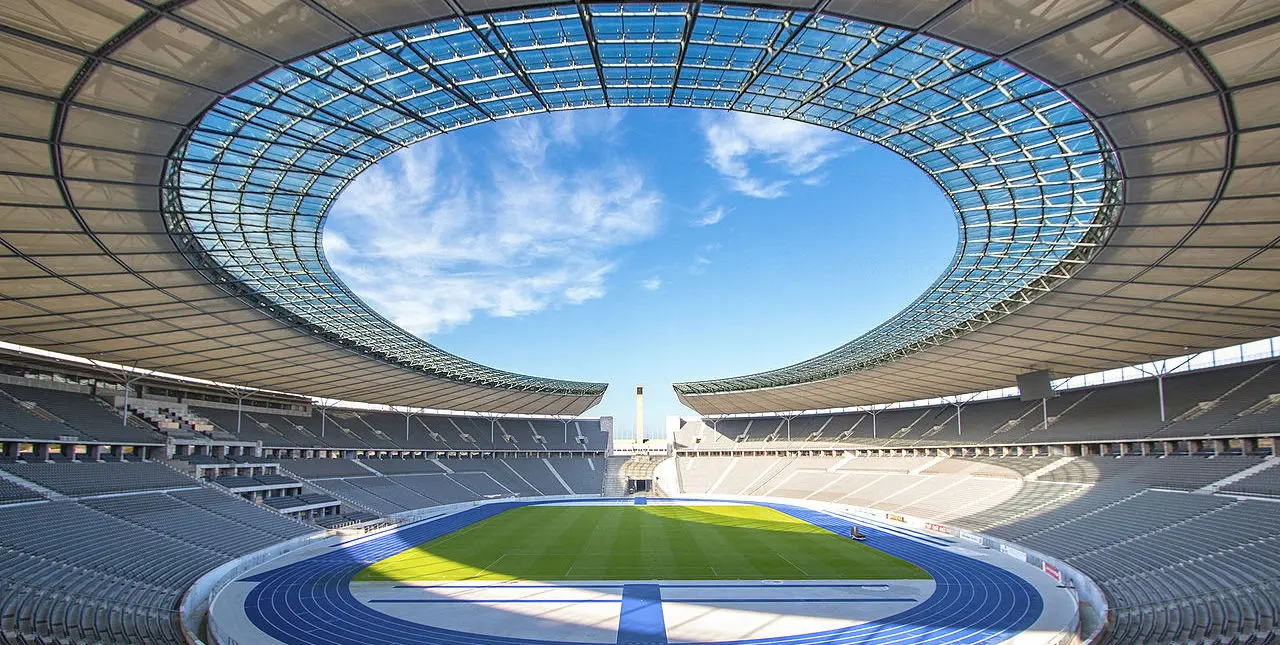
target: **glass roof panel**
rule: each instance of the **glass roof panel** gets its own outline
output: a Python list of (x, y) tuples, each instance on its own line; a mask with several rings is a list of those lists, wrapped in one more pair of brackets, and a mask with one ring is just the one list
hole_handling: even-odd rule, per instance
[(410, 335), (375, 313), (346, 288), (325, 262), (319, 247), (325, 212), (346, 182), (386, 154), (431, 136), (501, 117), (573, 107), (671, 105), (741, 110), (812, 122), (884, 145), (911, 159), (943, 187), (956, 207), (962, 235), (956, 258), (932, 288), (892, 319), (842, 347), (799, 364), (749, 376), (676, 384), (680, 394), (701, 394), (786, 385), (829, 378), (898, 358), (1027, 302), (1089, 258), (1112, 229), (1120, 193), (1113, 152), (1093, 121), (1057, 90), (1000, 59), (911, 32), (829, 15), (715, 4), (567, 4), (468, 16), (401, 28), (345, 43), (267, 73), (221, 100), (191, 129), (170, 160), (166, 174), (166, 221), (198, 262), (267, 304), (293, 314), (304, 324), (364, 351), (433, 375), (484, 385), (571, 394), (599, 394), (604, 385), (528, 377), (470, 363)]

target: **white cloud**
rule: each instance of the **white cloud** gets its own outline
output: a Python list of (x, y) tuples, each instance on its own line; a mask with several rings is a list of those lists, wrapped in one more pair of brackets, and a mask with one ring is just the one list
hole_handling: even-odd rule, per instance
[(688, 270), (691, 275), (700, 275), (705, 273), (707, 266), (713, 263), (711, 256), (718, 252), (722, 247), (721, 243), (714, 242), (705, 245), (697, 252), (696, 252)]
[(722, 221), (729, 211), (723, 206), (717, 206), (713, 208), (708, 205), (704, 204), (702, 208), (703, 214), (693, 221), (693, 226), (702, 227), (714, 225)]
[(700, 275), (706, 272), (706, 266), (711, 264), (712, 260), (704, 255), (698, 254), (694, 258), (689, 268), (689, 273), (692, 275)]
[(365, 301), (399, 325), (419, 335), (434, 334), (468, 322), (476, 315), (517, 316), (603, 297), (614, 263), (610, 258), (616, 249), (652, 237), (658, 230), (662, 197), (635, 168), (597, 155), (573, 164), (557, 158), (616, 126), (617, 114), (558, 115), (493, 124), (498, 141), (462, 153), (448, 136), (420, 143), (368, 169), (347, 187), (334, 206), (324, 234), (325, 255), (341, 277)]
[(660, 289), (663, 283), (661, 279), (662, 278), (654, 277), (642, 281), (641, 284), (642, 288), (649, 291), (656, 291)]
[(706, 162), (724, 177), (735, 192), (754, 198), (774, 199), (785, 195), (788, 186), (796, 179), (807, 185), (815, 185), (826, 179), (819, 171), (826, 163), (850, 149), (850, 141), (847, 136), (824, 128), (786, 119), (738, 112), (708, 115), (702, 122), (703, 133), (708, 145)]

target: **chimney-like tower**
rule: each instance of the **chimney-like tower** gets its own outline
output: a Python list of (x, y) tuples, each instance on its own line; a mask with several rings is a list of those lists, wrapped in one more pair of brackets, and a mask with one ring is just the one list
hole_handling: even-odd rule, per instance
[(645, 437), (644, 432), (644, 415), (643, 386), (637, 384), (636, 389), (635, 428), (635, 441), (638, 443), (643, 443)]

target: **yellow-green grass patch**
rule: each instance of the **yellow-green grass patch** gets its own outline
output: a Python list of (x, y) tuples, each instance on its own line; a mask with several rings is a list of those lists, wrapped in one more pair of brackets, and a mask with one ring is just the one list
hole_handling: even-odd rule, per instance
[(744, 505), (704, 506), (633, 506), (539, 505), (510, 510), (371, 565), (357, 575), (355, 581), (467, 581), (529, 580), (540, 581), (622, 580), (822, 580), (929, 579), (928, 573), (908, 562), (767, 507)]

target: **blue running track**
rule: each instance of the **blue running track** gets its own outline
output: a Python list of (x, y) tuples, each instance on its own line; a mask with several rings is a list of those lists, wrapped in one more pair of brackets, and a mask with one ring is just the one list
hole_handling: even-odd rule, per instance
[[(524, 501), (488, 504), (355, 542), (242, 580), (257, 583), (245, 599), (244, 610), (249, 621), (262, 632), (289, 645), (359, 645), (415, 643), (433, 645), (587, 645), (575, 643), (475, 634), (427, 625), (387, 615), (358, 600), (349, 589), (353, 577), (368, 565), (513, 508), (546, 502)], [(929, 598), (898, 614), (852, 627), (807, 634), (726, 642), (720, 645), (971, 645), (1001, 642), (1032, 626), (1042, 613), (1044, 602), (1036, 588), (1020, 577), (1000, 567), (860, 523), (860, 527), (876, 548), (920, 566), (932, 576), (937, 586)], [(660, 585), (627, 585), (640, 612), (636, 621), (623, 620), (618, 642), (665, 643), (665, 635), (654, 628), (655, 615), (661, 618)], [(852, 521), (826, 513), (788, 504), (759, 503), (840, 535), (847, 535)], [(628, 594), (624, 591), (622, 605), (627, 606)]]

